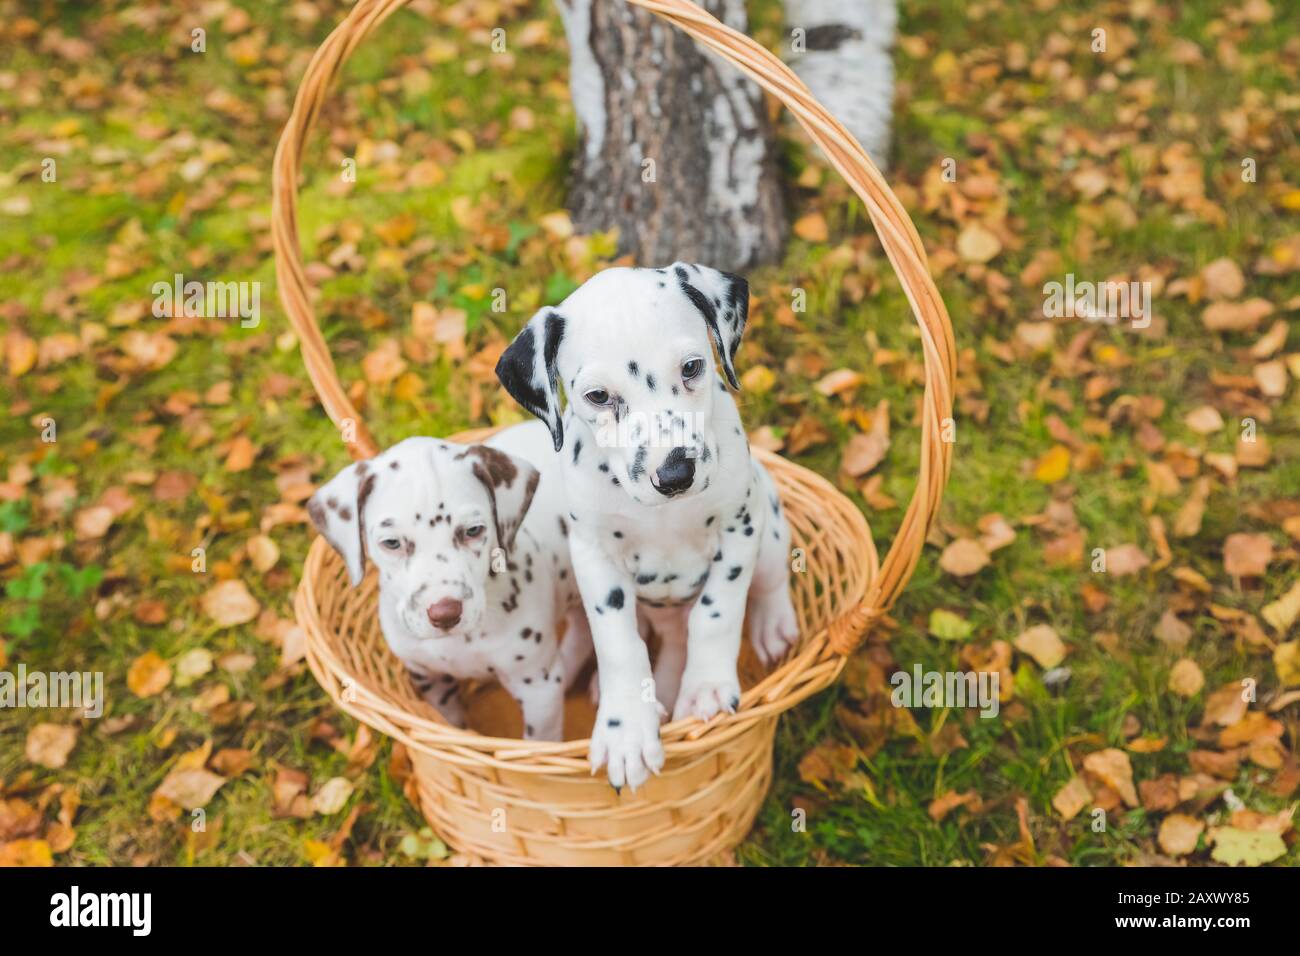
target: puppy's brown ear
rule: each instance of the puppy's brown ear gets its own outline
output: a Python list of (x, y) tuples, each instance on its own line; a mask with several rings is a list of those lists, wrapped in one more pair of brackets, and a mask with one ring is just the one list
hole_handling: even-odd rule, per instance
[(344, 560), (351, 584), (356, 587), (363, 579), (365, 570), (364, 517), (365, 502), (377, 478), (368, 462), (359, 462), (344, 469), (314, 494), (307, 504), (307, 511), (315, 527)]
[(481, 482), (487, 491), (491, 505), (498, 544), (507, 552), (511, 551), (518, 531), (530, 506), (540, 479), (540, 472), (529, 462), (486, 445), (470, 445), (461, 457), (469, 459), (474, 477)]
[(501, 356), (496, 367), (496, 374), (503, 387), (526, 409), (541, 419), (549, 428), (557, 453), (563, 446), (563, 432), (558, 375), (556, 368), (557, 355), (564, 336), (566, 319), (553, 308), (544, 308), (536, 313)]
[(747, 320), (749, 293), (747, 280), (739, 276), (697, 264), (678, 262), (671, 267), (681, 290), (700, 313), (709, 331), (725, 374), (732, 388), (740, 389), (734, 362)]

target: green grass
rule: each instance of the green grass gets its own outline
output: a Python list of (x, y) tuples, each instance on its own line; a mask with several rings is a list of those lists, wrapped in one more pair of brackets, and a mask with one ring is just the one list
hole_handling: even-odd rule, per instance
[[(1118, 807), (1096, 833), (1088, 810), (1065, 823), (1050, 803), (1092, 750), (1126, 743), (1126, 719), (1168, 742), (1163, 752), (1131, 755), (1137, 781), (1188, 771), (1206, 693), (1249, 675), (1265, 700), (1279, 685), (1268, 651), (1242, 644), (1202, 601), (1183, 615), (1195, 632), (1186, 652), (1204, 670), (1207, 690), (1187, 701), (1165, 689), (1174, 654), (1152, 632), (1179, 589), (1167, 570), (1120, 578), (1046, 564), (1043, 536), (1021, 521), (1068, 497), (1090, 550), (1148, 540), (1149, 514), (1171, 523), (1188, 490), (1151, 502), (1146, 452), (1128, 423), (1099, 439), (1100, 463), (1053, 488), (1033, 479), (1031, 463), (1052, 446), (1051, 414), (1079, 435), (1121, 396), (1155, 396), (1166, 404), (1156, 423), (1168, 442), (1205, 452), (1232, 452), (1237, 425), (1218, 377), (1249, 375), (1251, 335), (1216, 336), (1202, 329), (1199, 303), (1157, 295), (1163, 337), (1075, 321), (1058, 326), (1055, 356), (1082, 330), (1094, 333), (1085, 358), (1113, 346), (1129, 365), (1063, 373), (1049, 355), (1000, 359), (1018, 324), (1041, 318), (1042, 292), (1017, 278), (1039, 251), (1057, 251), (1064, 271), (1097, 280), (1151, 266), (1172, 281), (1226, 255), (1247, 271), (1247, 292), (1281, 305), (1300, 294), (1300, 278), (1255, 276), (1248, 266), (1297, 226), (1272, 196), (1297, 184), (1295, 67), (1281, 5), (1272, 23), (1237, 25), (1219, 5), (1198, 0), (1140, 21), (1081, 2), (978, 4), (929, 0), (903, 6), (900, 33), (926, 42), (925, 56), (896, 51), (899, 91), (891, 171), (933, 256), (952, 250), (960, 224), (917, 199), (944, 157), (997, 178), (1017, 240), (989, 265), (1010, 280), (1002, 302), (979, 277), (952, 266), (938, 278), (956, 330), (965, 398), (987, 404), (983, 423), (959, 402), (957, 450), (941, 522), (951, 534), (996, 511), (1017, 524), (1017, 539), (970, 581), (944, 574), (929, 546), (887, 632), (873, 637), (838, 685), (795, 708), (778, 729), (774, 785), (738, 858), (746, 864), (980, 865), (1021, 840), (1016, 801), (1024, 799), (1033, 860), (1110, 866), (1151, 859), (1163, 813)], [(278, 648), (253, 624), (218, 630), (197, 603), (219, 574), (239, 575), (265, 608), (286, 619), (309, 535), (301, 524), (273, 528), (282, 558), (268, 575), (252, 572), (242, 550), (278, 496), (275, 465), (305, 455), (318, 482), (344, 463), (336, 432), (314, 400), (276, 299), (269, 233), (269, 168), (278, 130), (307, 57), (346, 8), (327, 2), (317, 23), (297, 21), (289, 7), (249, 8), (266, 42), (256, 64), (235, 63), (219, 23), (208, 24), (208, 52), (194, 55), (179, 40), (192, 25), (168, 12), (152, 30), (119, 23), (120, 12), (61, 7), (42, 28), (95, 37), (94, 55), (73, 65), (27, 41), (3, 45), (0, 91), (0, 199), (29, 198), (30, 214), (0, 217), (0, 322), (35, 339), (68, 332), (90, 343), (76, 358), (4, 379), (0, 475), (32, 464), (39, 474), (0, 515), (16, 541), (56, 538), (51, 563), (100, 570), (104, 579), (79, 598), (52, 584), (29, 637), (9, 627), (0, 646), (10, 668), (102, 670), (108, 690), (108, 721), (84, 721), (67, 766), (53, 771), (27, 762), (23, 741), (49, 711), (0, 711), (0, 788), (7, 798), (42, 804), (46, 826), (57, 813), (59, 787), (80, 792), (73, 842), (56, 863), (305, 864), (347, 816), (276, 817), (272, 789), (280, 768), (308, 773), (310, 794), (332, 776), (349, 777), (360, 812), (340, 852), (353, 863), (413, 863), (398, 845), (425, 824), (391, 772), (386, 740), (369, 766), (350, 768), (346, 752), (358, 725), (333, 707), (301, 662), (281, 673)], [(328, 258), (352, 225), (362, 265), (320, 283), (320, 322), (346, 384), (381, 338), (403, 336), (413, 303), (456, 304), (470, 313), (469, 354), (512, 335), (532, 309), (565, 293), (575, 279), (565, 248), (536, 227), (539, 217), (562, 207), (574, 135), (561, 30), (549, 4), (528, 3), (508, 23), (547, 19), (556, 44), (515, 52), (513, 69), (493, 67), (482, 23), (465, 30), (403, 11), (355, 54), (305, 155), (299, 226), (307, 260)], [(828, 171), (822, 191), (795, 188), (794, 175), (817, 159), (783, 126), (782, 160), (794, 212), (823, 211), (835, 239), (868, 250), (864, 268), (847, 268), (827, 247), (792, 239), (784, 262), (749, 274), (759, 301), (742, 357), (778, 373), (773, 391), (739, 396), (747, 424), (786, 431), (804, 414), (818, 418), (833, 437), (796, 457), (841, 485), (865, 509), (883, 555), (915, 485), (918, 390), (897, 364), (875, 365), (877, 348), (920, 361), (906, 302), (859, 205)], [(1296, 496), (1300, 483), (1295, 383), (1260, 426), (1274, 448), (1272, 465), (1214, 483), (1200, 534), (1170, 541), (1174, 559), (1213, 582), (1212, 602), (1256, 614), (1296, 580), (1296, 547), (1257, 507)], [(867, 658), (898, 668), (961, 669), (962, 645), (927, 635), (933, 609), (958, 611), (979, 648), (1048, 621), (1070, 646), (1068, 681), (1050, 689), (1027, 656), (1014, 657), (1015, 695), (992, 720), (956, 711), (914, 711), (917, 732), (864, 739), (860, 715), (882, 705), (861, 683)], [(152, 283), (173, 275), (261, 281), (263, 322), (253, 330), (231, 322), (176, 337), (179, 353), (159, 372), (129, 373), (117, 367), (124, 333), (164, 327), (148, 313)], [(509, 419), (519, 413), (461, 364), (438, 358), (415, 370), (423, 389), (408, 401), (372, 389), (363, 412), (381, 442)], [(893, 446), (879, 472), (897, 507), (874, 512), (837, 473), (851, 406), (782, 369), (808, 357), (864, 373), (853, 405), (890, 401)], [(181, 755), (205, 743), (254, 754), (208, 805), (207, 833), (194, 833), (189, 816), (153, 820), (149, 798)], [(126, 688), (127, 668), (149, 650), (172, 662), (194, 648), (255, 655), (246, 674), (215, 669), (191, 686), (140, 699)], [(1165, 146), (1190, 142), (1223, 225), (1197, 218), (1144, 185)], [(347, 195), (334, 194), (341, 160), (386, 139), (399, 144), (399, 169), (436, 154), (446, 179), (432, 187), (397, 189), (383, 169), (365, 166)], [(1279, 551), (1268, 578), (1241, 590), (1223, 573), (1222, 542), (1234, 531), (1268, 531)], [(1095, 162), (1124, 182), (1109, 194), (1134, 210), (1130, 225), (1098, 220), (1069, 184), (1075, 169)], [(1261, 181), (1243, 186), (1235, 172), (1245, 149), (1217, 119), (1255, 95), (1273, 109), (1250, 146)], [(72, 514), (123, 484), (137, 500), (102, 541), (74, 541)], [(1295, 803), (1270, 791), (1273, 774), (1244, 760), (1232, 791), (1251, 810), (1273, 813)], [(987, 76), (975, 68), (1004, 60), (1015, 41), (1035, 60), (1066, 63), (1084, 95), (1031, 70)], [(799, 774), (806, 753), (835, 744), (860, 748), (849, 776), (817, 785)], [(417, 251), (396, 270), (383, 268), (378, 224), (411, 214)], [(180, 502), (154, 502), (136, 471), (193, 473), (198, 490)], [(1138, 34), (1122, 66), (1089, 53), (1088, 34), (1097, 23)], [(517, 238), (502, 252), (454, 214), (466, 196), (490, 225), (510, 227)], [(1219, 404), (1229, 427), (1205, 439), (1185, 429), (1183, 415), (1206, 402)], [(780, 5), (763, 0), (752, 12), (755, 36), (774, 49), (782, 42)], [(223, 443), (242, 433), (260, 448), (251, 470), (227, 474)], [(930, 803), (948, 791), (976, 791), (983, 807), (932, 820)], [(248, 712), (228, 721), (192, 706), (220, 686)], [(181, 171), (205, 140), (230, 149), (194, 182)], [(809, 294), (797, 331), (772, 319), (796, 286)], [(105, 85), (97, 103), (77, 105), (67, 85), (77, 75)], [(1180, 66), (1171, 55), (1176, 37), (1197, 43), (1208, 64)], [(1225, 29), (1247, 64), (1234, 70), (1213, 62)], [(257, 118), (235, 122), (208, 101), (223, 90)], [(163, 626), (138, 624), (132, 611), (148, 599), (167, 607)], [(1111, 604), (1090, 614), (1080, 593), (1085, 582), (1105, 590)], [(1087, 398), (1088, 377), (1112, 374), (1117, 387), (1101, 400)], [(476, 289), (507, 288), (509, 311), (494, 314)], [(952, 726), (966, 743), (941, 754), (928, 745)], [(847, 279), (879, 282), (856, 305), (843, 293)], [(956, 76), (938, 77), (931, 67), (942, 50), (958, 57)], [(208, 575), (184, 572), (192, 548), (207, 548)], [(0, 598), (0, 628), (32, 602)], [(1278, 714), (1289, 750), (1296, 730), (1295, 704)], [(41, 183), (40, 158), (56, 155), (60, 181)], [(128, 330), (110, 320), (132, 304), (145, 312)], [(58, 421), (58, 444), (41, 443), (38, 419)], [(72, 482), (72, 500), (42, 504), (61, 480)], [(226, 381), (231, 400), (207, 404), (207, 389)], [(434, 39), (457, 45), (450, 60), (428, 54)], [(411, 69), (427, 71), (427, 90), (400, 80)], [(1226, 823), (1221, 800), (1193, 812)], [(533, 129), (511, 125), (516, 107), (532, 111)], [(12, 583), (26, 572), (9, 560), (0, 579)], [(1096, 639), (1116, 632), (1121, 654)], [(151, 451), (141, 434), (162, 426)]]

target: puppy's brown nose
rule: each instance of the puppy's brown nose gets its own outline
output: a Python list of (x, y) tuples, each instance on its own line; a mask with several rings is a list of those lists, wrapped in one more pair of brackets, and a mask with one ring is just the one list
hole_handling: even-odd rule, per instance
[(448, 630), (455, 626), (461, 618), (463, 607), (462, 602), (453, 598), (445, 598), (429, 606), (427, 612), (430, 623), (437, 628)]

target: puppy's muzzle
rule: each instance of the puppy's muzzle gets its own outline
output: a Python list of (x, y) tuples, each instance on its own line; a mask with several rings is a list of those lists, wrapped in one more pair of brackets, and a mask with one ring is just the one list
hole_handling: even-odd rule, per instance
[(657, 491), (666, 497), (672, 497), (688, 490), (693, 482), (695, 473), (695, 462), (693, 456), (688, 456), (686, 448), (674, 447), (656, 472), (652, 483)]
[(428, 619), (433, 626), (442, 630), (451, 630), (460, 620), (463, 609), (462, 602), (453, 598), (444, 598), (427, 608)]

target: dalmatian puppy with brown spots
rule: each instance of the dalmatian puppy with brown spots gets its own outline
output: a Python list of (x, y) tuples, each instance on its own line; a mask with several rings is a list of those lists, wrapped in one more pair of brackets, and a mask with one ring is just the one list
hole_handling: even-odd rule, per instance
[[(739, 388), (734, 361), (748, 314), (748, 285), (742, 278), (699, 265), (678, 263), (665, 269), (612, 268), (595, 275), (556, 307), (540, 309), (510, 345), (497, 365), (498, 378), (513, 397), (547, 424), (562, 467), (573, 566), (592, 632), (598, 668), (599, 700), (590, 753), (593, 769), (607, 764), (610, 783), (636, 787), (661, 768), (664, 757), (658, 729), (661, 716), (709, 718), (736, 709), (740, 696), (737, 666), (744, 620), (748, 616), (751, 641), (763, 662), (779, 660), (797, 639), (797, 623), (788, 588), (789, 530), (771, 476), (749, 453), (747, 438), (728, 386)], [(652, 676), (646, 644), (638, 636), (639, 613), (662, 639)]]
[[(559, 474), (547, 474), (530, 462), (554, 461), (550, 437), (538, 422), (505, 429), (484, 443), (465, 445), (428, 437), (407, 438), (372, 459), (347, 466), (308, 501), (308, 511), (317, 529), (343, 558), (353, 587), (363, 580), (367, 560), (376, 566), (379, 579), (379, 620), (387, 644), (408, 669), (419, 692), (452, 723), (462, 727), (464, 718), (458, 683), (462, 679), (498, 680), (522, 708), (525, 739), (561, 741), (566, 681), (582, 667), (591, 641), (580, 607), (564, 534), (563, 497)], [(564, 642), (559, 640), (561, 622), (567, 620)]]

